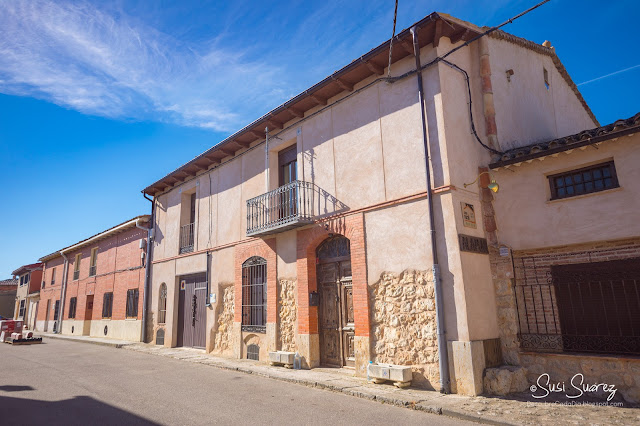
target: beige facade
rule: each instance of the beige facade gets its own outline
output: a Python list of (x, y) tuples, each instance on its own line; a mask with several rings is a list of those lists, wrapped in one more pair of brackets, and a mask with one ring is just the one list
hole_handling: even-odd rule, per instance
[(33, 330), (36, 324), (35, 321), (39, 299), (39, 291), (42, 278), (42, 263), (34, 263), (36, 264), (25, 265), (12, 272), (18, 280), (18, 285), (15, 297), (15, 306), (13, 318), (16, 320), (22, 320), (25, 328)]
[[(154, 236), (149, 311), (149, 341), (172, 347), (184, 342), (189, 312), (186, 300), (187, 279), (197, 273), (195, 300), (199, 283), (207, 288), (203, 343), (194, 344), (209, 351), (236, 358), (256, 357), (266, 361), (268, 351), (283, 350), (300, 353), (305, 369), (332, 362), (324, 328), (323, 293), (328, 274), (321, 252), (325, 244), (340, 235), (350, 240), (349, 266), (336, 261), (337, 280), (353, 299), (354, 327), (348, 320), (340, 346), (352, 351), (341, 364), (363, 377), (369, 361), (412, 366), (414, 385), (440, 389), (439, 359), (445, 348), (438, 348), (428, 194), (433, 193), (436, 241), (443, 294), (443, 308), (451, 386), (454, 392), (476, 395), (483, 392), (483, 373), (490, 361), (486, 352), (502, 337), (500, 315), (489, 254), (462, 247), (460, 241), (492, 241), (495, 227), (485, 221), (491, 206), (482, 201), (483, 187), (463, 185), (476, 179), (478, 170), (491, 162), (491, 155), (472, 135), (465, 74), (440, 61), (422, 70), (427, 141), (431, 156), (426, 162), (415, 59), (408, 51), (409, 31), (400, 33), (400, 53), (392, 65), (393, 82), (378, 79), (384, 69), (353, 83), (337, 72), (333, 78), (344, 90), (326, 99), (315, 98), (316, 106), (295, 111), (271, 133), (267, 146), (256, 129), (250, 143), (245, 129), (144, 191), (154, 197)], [(446, 57), (468, 73), (474, 122), (479, 138), (499, 151), (567, 135), (598, 124), (552, 50), (499, 32)], [(297, 178), (315, 188), (310, 220), (285, 229), (275, 229), (250, 238), (247, 234), (253, 210), (246, 208), (252, 198), (283, 188), (278, 154), (295, 145)], [(472, 34), (478, 28), (447, 17), (452, 33), (439, 37), (444, 18), (434, 13), (418, 30), (436, 37), (418, 36), (421, 64), (428, 64), (463, 43), (466, 29)], [(255, 256), (265, 261), (266, 322), (262, 328), (245, 325), (245, 264)], [(504, 220), (496, 211), (500, 229), (511, 227), (512, 218)], [(463, 208), (475, 211), (475, 221), (463, 218)], [(194, 238), (184, 238), (192, 219)], [(427, 187), (427, 162), (431, 173), (431, 187)], [(310, 303), (319, 292), (320, 306)], [(351, 318), (347, 309), (338, 318)], [(513, 69), (509, 81), (503, 70)], [(236, 140), (236, 148), (222, 151)]]

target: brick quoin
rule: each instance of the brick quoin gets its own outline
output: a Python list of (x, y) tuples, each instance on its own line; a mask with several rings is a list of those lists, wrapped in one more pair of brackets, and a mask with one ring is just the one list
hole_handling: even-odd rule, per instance
[(267, 323), (277, 323), (277, 269), (276, 238), (263, 239), (257, 240), (235, 246), (235, 260), (234, 271), (235, 277), (234, 290), (235, 294), (234, 301), (234, 321), (238, 323), (242, 323), (242, 264), (248, 259), (254, 256), (258, 256), (264, 258), (267, 263)]
[(341, 234), (350, 240), (354, 311), (355, 319), (355, 335), (367, 337), (370, 331), (370, 319), (367, 276), (364, 224), (364, 214), (354, 214), (323, 221), (313, 227), (298, 231), (297, 236), (297, 260), (296, 264), (298, 280), (298, 325), (300, 334), (318, 334), (318, 307), (309, 307), (309, 293), (317, 290), (316, 267), (316, 249), (331, 234)]

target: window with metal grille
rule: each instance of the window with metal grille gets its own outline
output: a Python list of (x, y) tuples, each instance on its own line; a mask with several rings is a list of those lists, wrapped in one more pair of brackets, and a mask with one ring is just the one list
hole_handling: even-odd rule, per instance
[(51, 285), (55, 285), (55, 278), (56, 268), (54, 268), (56, 267), (52, 268)]
[(138, 315), (138, 305), (139, 289), (129, 289), (127, 292), (126, 316), (126, 317), (131, 318), (136, 318)]
[(158, 304), (158, 324), (165, 324), (166, 318), (167, 293), (167, 287), (165, 283), (162, 283), (160, 287), (159, 299)]
[(246, 331), (266, 332), (266, 293), (267, 287), (266, 283), (267, 273), (267, 263), (265, 259), (261, 257), (254, 256), (245, 261), (242, 266), (242, 329)]
[(76, 315), (77, 298), (76, 297), (72, 297), (71, 299), (70, 297), (69, 307), (68, 318), (71, 319), (75, 319)]
[(604, 354), (623, 354), (640, 355), (640, 258), (576, 264), (552, 265), (550, 269), (550, 283), (544, 282), (516, 286), (516, 297), (520, 330), (520, 345), (522, 349), (549, 352), (590, 352)]
[(24, 318), (25, 308), (25, 300), (23, 299), (20, 301), (18, 318), (20, 319)]
[(104, 293), (103, 300), (102, 318), (111, 318), (112, 316), (113, 293), (113, 292)]
[(164, 329), (160, 328), (162, 329), (158, 329), (156, 333), (156, 345), (164, 345), (165, 333)]
[(251, 344), (247, 346), (247, 359), (255, 360), (259, 360), (259, 351), (260, 349), (258, 345), (254, 344)]
[(614, 164), (615, 162), (612, 161), (559, 174), (548, 176), (550, 184), (552, 200), (567, 198), (580, 195), (602, 191), (609, 189), (615, 188), (619, 186)]

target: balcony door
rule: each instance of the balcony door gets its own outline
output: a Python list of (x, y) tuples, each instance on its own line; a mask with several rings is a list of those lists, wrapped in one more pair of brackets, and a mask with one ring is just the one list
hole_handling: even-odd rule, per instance
[(291, 217), (296, 216), (297, 212), (298, 188), (293, 184), (297, 179), (297, 147), (294, 145), (279, 152), (278, 156), (279, 172), (279, 181), (280, 193), (278, 199), (279, 205), (278, 212), (280, 221)]

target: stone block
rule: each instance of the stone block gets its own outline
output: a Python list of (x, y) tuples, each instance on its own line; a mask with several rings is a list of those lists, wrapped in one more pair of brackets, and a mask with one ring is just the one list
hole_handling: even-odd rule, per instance
[(293, 365), (295, 353), (294, 352), (276, 351), (269, 351), (268, 356), (270, 363), (274, 364)]
[(388, 380), (401, 383), (410, 382), (412, 379), (412, 374), (411, 367), (387, 364), (369, 364), (369, 376), (377, 382), (380, 380)]
[(513, 366), (504, 366), (496, 368), (488, 368), (485, 370), (484, 385), (484, 389), (487, 394), (504, 396), (510, 393), (523, 392), (529, 387), (526, 375), (527, 373), (525, 368)]

